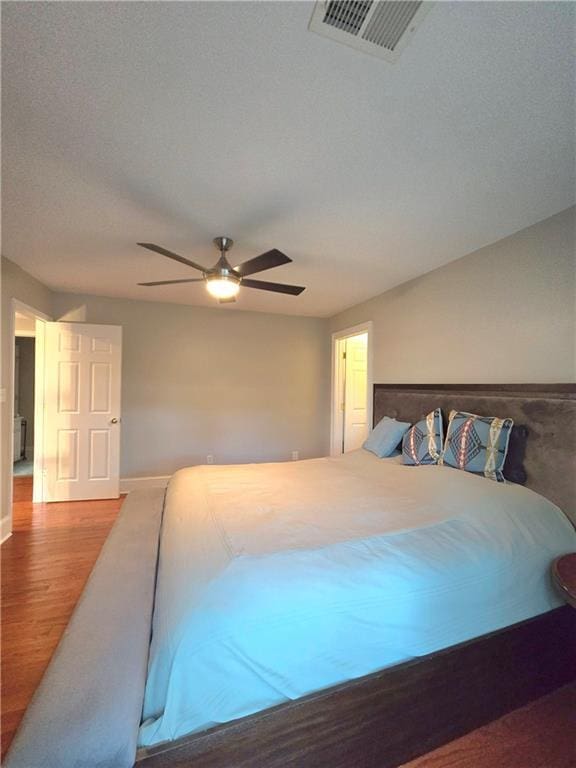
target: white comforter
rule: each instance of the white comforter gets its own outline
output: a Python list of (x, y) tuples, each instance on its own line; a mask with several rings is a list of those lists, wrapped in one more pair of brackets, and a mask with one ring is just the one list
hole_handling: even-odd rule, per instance
[(290, 463), (191, 468), (178, 472), (170, 482), (164, 516), (150, 662), (139, 744), (150, 745), (243, 716), (282, 702), (466, 640), (550, 610), (560, 604), (549, 579), (550, 560), (576, 548), (576, 532), (559, 509), (539, 495), (519, 486), (498, 483), (447, 467), (402, 465), (400, 457), (382, 460), (363, 450), (345, 456)]

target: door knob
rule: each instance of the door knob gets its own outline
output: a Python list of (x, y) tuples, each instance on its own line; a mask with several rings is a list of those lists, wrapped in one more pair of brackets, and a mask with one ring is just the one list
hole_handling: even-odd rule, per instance
[(112, 424), (114, 424), (118, 423), (118, 419), (115, 417), (110, 420), (111, 425)]

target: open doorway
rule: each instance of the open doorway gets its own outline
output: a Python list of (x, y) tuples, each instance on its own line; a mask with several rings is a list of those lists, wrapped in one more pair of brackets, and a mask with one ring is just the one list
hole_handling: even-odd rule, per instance
[[(44, 333), (45, 321), (49, 319), (45, 314), (17, 300), (12, 298), (11, 324), (10, 333), (11, 341), (12, 385), (9, 399), (12, 433), (10, 456), (11, 482), (8, 487), (8, 509), (13, 512), (13, 504), (42, 500), (43, 465), (42, 446), (43, 425), (44, 355)], [(10, 535), (12, 528), (12, 514), (9, 519), (10, 526), (3, 533), (3, 539)]]
[(13, 443), (13, 477), (33, 477), (34, 433), (35, 363), (35, 321), (16, 311), (15, 319), (14, 396)]
[(361, 447), (371, 427), (372, 410), (371, 395), (372, 386), (371, 361), (371, 322), (340, 331), (332, 335), (332, 408), (331, 431), (331, 455), (337, 455), (351, 451)]

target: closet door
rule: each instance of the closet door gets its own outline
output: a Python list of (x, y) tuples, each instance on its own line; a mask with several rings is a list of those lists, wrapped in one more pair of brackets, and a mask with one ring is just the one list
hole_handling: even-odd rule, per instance
[(109, 498), (117, 498), (119, 494), (121, 357), (122, 330), (120, 326), (57, 322), (46, 322), (45, 327), (44, 455), (44, 501), (58, 501)]

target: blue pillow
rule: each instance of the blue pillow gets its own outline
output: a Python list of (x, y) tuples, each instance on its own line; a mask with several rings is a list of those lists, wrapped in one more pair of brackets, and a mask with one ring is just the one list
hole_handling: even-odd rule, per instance
[(402, 447), (403, 463), (411, 465), (437, 464), (442, 451), (443, 433), (442, 416), (441, 410), (437, 408), (410, 428), (403, 437)]
[(509, 418), (483, 417), (465, 412), (451, 411), (443, 452), (438, 463), (446, 465), (484, 476), (499, 482), (504, 482), (503, 469), (507, 453), (510, 435), (513, 425), (513, 420)]
[(388, 457), (393, 453), (398, 446), (404, 434), (411, 427), (410, 423), (399, 422), (388, 417), (384, 417), (374, 428), (370, 433), (363, 446), (366, 450), (370, 451), (380, 458)]

